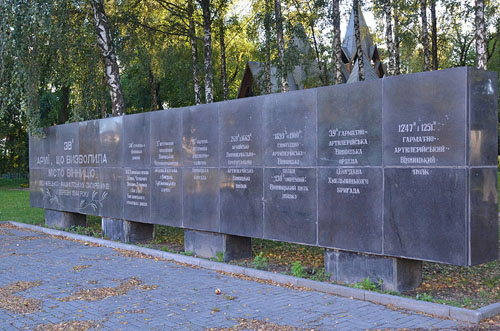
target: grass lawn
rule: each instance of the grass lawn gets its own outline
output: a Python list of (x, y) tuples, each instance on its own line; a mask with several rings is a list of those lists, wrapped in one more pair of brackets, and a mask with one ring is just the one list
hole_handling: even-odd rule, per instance
[[(405, 293), (403, 295), (422, 300), (449, 304), (461, 307), (476, 308), (492, 303), (500, 301), (500, 262), (499, 260), (473, 267), (461, 267), (427, 262), (423, 263), (423, 281), (420, 287), (413, 291)], [(327, 281), (328, 276), (323, 273), (324, 264), (322, 248), (258, 239), (252, 239), (252, 246), (254, 258), (235, 261), (230, 263), (251, 267), (323, 281)], [(9, 180), (0, 178), (0, 221), (10, 220), (20, 222), (40, 225), (44, 225), (44, 214), (43, 209), (29, 207), (29, 193), (26, 180)], [(157, 225), (155, 231), (155, 239), (146, 245), (152, 248), (184, 254), (184, 242), (183, 229)], [(88, 216), (87, 221), (88, 228), (76, 228), (71, 231), (86, 235), (101, 236), (100, 217)], [(377, 285), (369, 282), (358, 283), (354, 286), (373, 290)]]

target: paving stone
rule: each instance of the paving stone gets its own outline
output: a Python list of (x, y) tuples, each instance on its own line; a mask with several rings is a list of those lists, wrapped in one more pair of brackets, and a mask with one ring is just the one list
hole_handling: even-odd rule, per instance
[[(240, 318), (259, 319), (276, 323), (325, 330), (335, 329), (358, 330), (380, 327), (400, 328), (405, 327), (452, 327), (460, 325), (457, 321), (438, 319), (404, 311), (396, 311), (368, 302), (330, 295), (314, 291), (302, 291), (226, 276), (210, 270), (193, 268), (164, 261), (126, 257), (111, 248), (85, 246), (77, 242), (37, 234), (29, 231), (9, 229), (10, 235), (0, 235), (0, 242), (9, 245), (0, 247), (0, 252), (10, 249), (15, 255), (0, 254), (0, 287), (18, 281), (33, 281), (40, 280), (41, 284), (16, 295), (42, 300), (42, 310), (33, 314), (21, 315), (0, 309), (0, 330), (20, 330), (48, 323), (59, 323), (72, 320), (100, 322), (102, 330), (202, 330), (208, 327), (231, 327), (237, 324)], [(156, 288), (143, 289), (139, 286), (130, 290), (127, 294), (94, 301), (63, 301), (57, 300), (72, 295), (79, 290), (118, 286), (133, 277), (140, 279), (143, 285), (156, 285)], [(72, 268), (78, 265), (90, 265), (90, 267), (77, 272)], [(223, 295), (214, 295), (215, 288), (221, 288)], [(34, 240), (22, 240), (30, 236), (41, 237)], [(233, 296), (234, 300), (228, 300), (227, 295)]]

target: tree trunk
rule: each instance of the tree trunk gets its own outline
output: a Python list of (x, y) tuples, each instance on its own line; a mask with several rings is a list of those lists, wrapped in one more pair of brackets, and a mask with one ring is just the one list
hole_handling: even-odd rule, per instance
[(200, 0), (200, 4), (202, 8), (203, 13), (204, 41), (204, 58), (205, 80), (205, 99), (206, 103), (211, 103), (214, 101), (213, 92), (213, 76), (212, 53), (212, 46), (211, 15), (211, 0)]
[(150, 67), (148, 70), (149, 83), (150, 87), (150, 96), (151, 110), (158, 110), (158, 100), (157, 101), (158, 92), (157, 85), (152, 71)]
[(100, 104), (101, 116), (102, 118), (106, 118), (107, 117), (107, 113), (106, 94), (106, 87), (107, 83), (106, 80), (107, 80), (105, 75), (103, 75), (102, 78), (101, 83), (101, 87), (102, 91), (100, 98)]
[(335, 70), (336, 84), (342, 84), (344, 80), (342, 72), (342, 54), (341, 41), (340, 18), (340, 11), (339, 6), (340, 0), (333, 0), (333, 10), (332, 14), (333, 22), (333, 46), (334, 58)]
[(285, 52), (283, 32), (283, 26), (281, 8), (281, 0), (275, 0), (275, 8), (276, 30), (277, 40), (278, 46), (278, 50), (280, 62), (280, 71), (282, 92), (286, 92), (290, 90), (289, 89), (287, 78), (287, 70), (285, 62)]
[(219, 37), (221, 57), (221, 77), (223, 100), (227, 100), (228, 98), (228, 88), (227, 79), (226, 60), (226, 56), (225, 33), (225, 29), (223, 17), (221, 17), (220, 20), (220, 26)]
[(124, 114), (125, 110), (125, 105), (117, 60), (114, 44), (111, 37), (111, 32), (108, 23), (106, 13), (105, 15), (103, 0), (91, 0), (94, 16), (97, 38), (97, 42), (102, 54), (104, 61), (106, 78), (112, 103), (112, 112), (113, 116), (119, 116)]
[(193, 85), (194, 90), (195, 104), (197, 105), (202, 103), (201, 92), (201, 88), (199, 79), (198, 66), (198, 54), (196, 36), (196, 31), (194, 17), (194, 7), (193, 0), (188, 0), (188, 8), (187, 13), (188, 11), (189, 29), (189, 34), (191, 50), (192, 65)]
[(264, 19), (265, 39), (265, 58), (266, 58), (265, 62), (264, 83), (264, 89), (266, 94), (272, 93), (271, 72), (271, 27), (272, 21), (271, 14), (272, 16), (271, 9), (271, 0), (265, 0), (265, 15)]
[(388, 71), (386, 75), (391, 76), (395, 74), (395, 66), (394, 45), (392, 33), (392, 25), (391, 4), (391, 0), (385, 0), (384, 5), (384, 9), (386, 21), (386, 37), (388, 53)]
[(359, 81), (365, 81), (364, 60), (363, 49), (362, 49), (360, 33), (359, 20), (359, 2), (358, 0), (354, 0), (353, 2), (354, 24), (355, 35), (357, 51), (358, 69), (359, 69), (358, 73)]
[(61, 111), (60, 122), (62, 123), (66, 123), (69, 119), (69, 104), (70, 86), (66, 85), (64, 85), (61, 90)]
[(477, 61), (477, 68), (485, 70), (487, 69), (487, 50), (486, 33), (484, 13), (485, 5), (484, 0), (475, 0), (475, 26), (476, 30), (475, 37)]
[(396, 4), (395, 8), (394, 17), (394, 61), (395, 59), (394, 75), (398, 75), (401, 73), (400, 64), (400, 48), (399, 27), (399, 12)]
[(429, 71), (430, 69), (430, 52), (429, 47), (428, 28), (426, 11), (427, 9), (427, 0), (420, 0), (420, 9), (421, 21), (422, 27), (421, 25), (422, 42), (424, 53), (424, 71)]
[(430, 0), (431, 2), (431, 19), (432, 41), (432, 54), (433, 66), (433, 70), (438, 70), (438, 46), (437, 29), (436, 8), (436, 1), (438, 0)]

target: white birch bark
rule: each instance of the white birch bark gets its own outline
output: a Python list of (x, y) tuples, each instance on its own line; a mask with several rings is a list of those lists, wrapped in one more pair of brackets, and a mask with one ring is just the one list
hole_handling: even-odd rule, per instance
[(125, 106), (116, 53), (109, 26), (106, 14), (105, 15), (103, 0), (91, 0), (91, 4), (93, 9), (94, 19), (96, 28), (97, 42), (103, 56), (106, 79), (109, 89), (112, 105), (112, 116), (118, 116), (123, 115), (125, 111)]
[(477, 68), (485, 70), (487, 69), (487, 48), (485, 20), (484, 14), (485, 4), (484, 0), (475, 0), (475, 26), (476, 30), (475, 37), (476, 48), (477, 64)]
[(279, 57), (280, 61), (280, 72), (281, 84), (282, 92), (289, 92), (289, 87), (287, 77), (287, 73), (285, 61), (285, 50), (283, 32), (283, 26), (281, 8), (281, 0), (275, 0), (275, 9), (276, 31)]
[(333, 10), (332, 14), (333, 26), (333, 47), (335, 70), (336, 84), (343, 84), (344, 78), (342, 72), (342, 54), (341, 41), (340, 18), (340, 11), (339, 6), (340, 0), (333, 0)]

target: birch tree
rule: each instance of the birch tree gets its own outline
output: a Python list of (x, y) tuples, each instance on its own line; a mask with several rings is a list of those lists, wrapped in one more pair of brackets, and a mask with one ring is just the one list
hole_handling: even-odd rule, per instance
[(365, 79), (364, 62), (364, 56), (361, 41), (359, 21), (359, 1), (357, 0), (353, 0), (353, 8), (354, 24), (355, 36), (357, 52), (358, 70), (359, 68), (358, 74), (359, 72), (359, 81), (364, 81)]
[(192, 71), (192, 75), (195, 103), (197, 105), (202, 103), (201, 92), (201, 88), (199, 79), (198, 64), (198, 54), (196, 32), (196, 28), (194, 16), (194, 5), (193, 0), (188, 0), (187, 10), (189, 25), (189, 39), (191, 51)]
[(432, 54), (433, 70), (438, 70), (438, 48), (437, 27), (436, 8), (436, 4), (437, 0), (430, 0), (431, 21), (432, 39)]
[(427, 0), (420, 0), (420, 5), (421, 27), (421, 36), (423, 48), (424, 58), (424, 71), (429, 71), (430, 69), (430, 57), (429, 42), (428, 33), (427, 12), (426, 14), (427, 8)]
[(282, 92), (288, 92), (289, 88), (287, 78), (287, 73), (285, 59), (285, 49), (283, 31), (283, 21), (281, 9), (281, 0), (275, 0), (275, 9), (276, 31), (278, 49), (280, 68), (280, 72), (281, 86)]
[(391, 4), (391, 0), (384, 0), (384, 11), (386, 23), (386, 38), (388, 53), (388, 71), (387, 73), (389, 77), (395, 74), (395, 66), (394, 45), (392, 33), (392, 25)]
[(265, 2), (264, 28), (265, 32), (265, 60), (264, 83), (264, 89), (266, 94), (272, 93), (271, 72), (271, 39), (272, 17), (272, 11), (271, 0), (264, 0)]
[(477, 68), (485, 70), (487, 69), (487, 60), (488, 62), (487, 53), (487, 41), (486, 34), (485, 19), (484, 15), (485, 11), (485, 0), (475, 0), (475, 34), (476, 56)]
[(340, 4), (340, 0), (333, 0), (332, 16), (333, 26), (333, 57), (335, 68), (336, 85), (343, 83), (342, 64), (342, 54), (341, 41), (340, 18), (340, 10), (339, 8)]
[(101, 51), (104, 62), (106, 77), (112, 104), (112, 112), (113, 116), (119, 116), (124, 114), (125, 110), (125, 105), (117, 60), (117, 58), (114, 44), (112, 40), (111, 33), (104, 8), (103, 0), (92, 0), (91, 3), (93, 11), (96, 30), (97, 40), (98, 47)]
[(214, 101), (213, 90), (213, 72), (212, 49), (212, 21), (211, 0), (199, 0), (202, 9), (203, 15), (203, 25), (204, 35), (203, 39), (204, 43), (204, 59), (205, 81), (205, 103), (211, 103)]

